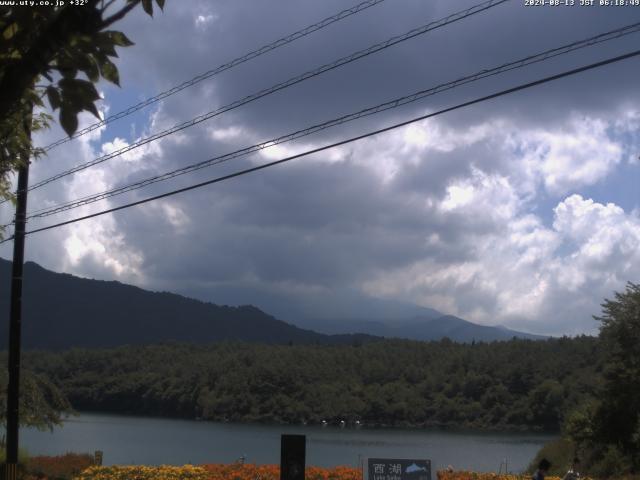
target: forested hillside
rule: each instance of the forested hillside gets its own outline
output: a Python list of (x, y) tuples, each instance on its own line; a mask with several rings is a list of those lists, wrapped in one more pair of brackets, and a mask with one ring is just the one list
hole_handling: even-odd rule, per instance
[(293, 423), (326, 421), (331, 422), (359, 420), (370, 425), (451, 426), (496, 429), (508, 428), (553, 430), (558, 428), (564, 414), (595, 391), (600, 377), (601, 360), (597, 339), (590, 337), (538, 341), (516, 340), (492, 343), (458, 344), (448, 341), (425, 343), (395, 340), (348, 346), (287, 346), (225, 343), (208, 346), (184, 345), (165, 345), (94, 350), (72, 350), (58, 353), (30, 352), (25, 354), (25, 365), (46, 375), (60, 386), (76, 409), (219, 420)]
[[(112, 347), (129, 344), (148, 344), (174, 341), (179, 342), (207, 343), (226, 340), (233, 341), (272, 343), (317, 343), (340, 344), (373, 340), (368, 335), (323, 335), (285, 323), (250, 305), (236, 307), (215, 305), (167, 292), (152, 292), (118, 282), (92, 280), (49, 271), (32, 262), (25, 262), (24, 273), (22, 345), (27, 348), (51, 349)], [(0, 259), (0, 290), (8, 292), (10, 276), (10, 262)], [(8, 322), (0, 328), (0, 345), (6, 345), (8, 341)], [(1, 295), (0, 300), (0, 311), (9, 312), (9, 295)]]

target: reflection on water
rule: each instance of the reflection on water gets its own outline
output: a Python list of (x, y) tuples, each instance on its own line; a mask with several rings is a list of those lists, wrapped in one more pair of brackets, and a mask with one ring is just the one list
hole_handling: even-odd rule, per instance
[(352, 439), (331, 439), (311, 438), (307, 439), (308, 443), (329, 444), (334, 444), (354, 446), (380, 446), (389, 445), (389, 442), (385, 442), (381, 440), (364, 440)]
[(280, 435), (296, 433), (307, 435), (307, 464), (323, 466), (344, 465), (358, 466), (359, 457), (431, 459), (435, 470), (451, 465), (457, 469), (467, 469), (479, 471), (497, 471), (501, 462), (507, 459), (510, 470), (521, 471), (526, 467), (541, 446), (552, 438), (548, 434), (449, 432), (435, 430), (375, 429), (345, 429), (315, 426), (275, 426), (213, 423), (201, 421), (173, 420), (100, 414), (83, 414), (66, 420), (64, 427), (55, 429), (53, 433), (22, 429), (20, 443), (32, 454), (60, 454), (68, 452), (83, 452), (104, 451), (104, 464), (198, 464), (237, 461), (243, 454), (252, 463), (279, 463)]

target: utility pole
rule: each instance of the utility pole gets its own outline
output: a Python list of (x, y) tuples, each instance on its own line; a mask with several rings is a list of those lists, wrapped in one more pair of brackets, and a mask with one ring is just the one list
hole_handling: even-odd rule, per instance
[[(7, 426), (5, 480), (16, 480), (18, 460), (19, 403), (20, 367), (22, 304), (22, 289), (24, 254), (28, 180), (30, 158), (22, 158), (23, 164), (18, 170), (17, 199), (15, 221), (14, 242), (11, 289), (8, 369), (9, 377), (6, 422)], [(31, 114), (25, 122), (25, 128), (30, 140), (30, 128)]]

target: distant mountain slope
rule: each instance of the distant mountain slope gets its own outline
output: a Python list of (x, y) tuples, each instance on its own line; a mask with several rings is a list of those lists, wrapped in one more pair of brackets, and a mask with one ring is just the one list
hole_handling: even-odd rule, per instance
[(202, 300), (234, 305), (251, 304), (281, 320), (305, 328), (308, 322), (317, 319), (330, 319), (339, 323), (343, 319), (364, 319), (375, 322), (386, 321), (387, 319), (432, 318), (444, 315), (444, 313), (408, 302), (374, 297), (358, 290), (354, 287), (329, 287), (320, 291), (313, 289), (275, 289), (251, 283), (240, 286), (221, 284), (203, 286), (193, 285), (183, 287), (176, 285), (175, 293)]
[(457, 342), (492, 341), (510, 340), (514, 337), (524, 339), (538, 340), (548, 338), (543, 336), (514, 331), (501, 326), (485, 326), (476, 324), (451, 315), (440, 315), (434, 317), (424, 316), (407, 319), (392, 319), (385, 321), (351, 320), (316, 320), (298, 324), (298, 325), (326, 334), (362, 333), (389, 338), (403, 338), (424, 341), (439, 340), (445, 337)]
[(398, 336), (423, 340), (433, 340), (447, 337), (453, 340), (461, 342), (510, 340), (514, 337), (524, 339), (540, 340), (548, 337), (516, 331), (500, 326), (489, 326), (479, 325), (451, 315), (445, 315), (437, 318), (424, 320), (418, 319), (414, 319), (408, 322), (402, 323), (397, 327)]
[[(49, 271), (32, 262), (26, 262), (24, 278), (22, 345), (27, 348), (59, 349), (73, 347), (104, 347), (128, 344), (135, 345), (172, 341), (202, 343), (227, 340), (284, 344), (289, 342), (311, 344), (315, 343), (336, 344), (367, 340), (367, 335), (340, 335), (330, 336), (299, 328), (279, 320), (252, 306), (230, 307), (207, 303), (170, 293), (156, 293), (113, 281), (91, 280)], [(3, 350), (7, 344), (9, 304), (10, 262), (0, 259), (0, 344)]]

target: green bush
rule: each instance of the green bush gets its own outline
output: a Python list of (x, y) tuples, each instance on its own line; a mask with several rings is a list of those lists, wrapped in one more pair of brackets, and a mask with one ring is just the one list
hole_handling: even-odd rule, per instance
[(562, 478), (571, 466), (572, 461), (576, 454), (576, 446), (571, 440), (564, 438), (559, 438), (544, 445), (539, 451), (527, 469), (528, 474), (536, 471), (541, 458), (545, 458), (551, 462), (551, 467), (548, 473), (551, 476), (558, 476)]
[[(18, 456), (18, 463), (22, 465), (23, 465), (28, 461), (29, 455), (26, 449), (19, 449)], [(5, 447), (1, 447), (3, 448), (0, 448), (0, 465), (4, 465), (6, 460), (6, 451)]]
[(625, 455), (617, 448), (615, 446), (609, 445), (601, 454), (592, 459), (592, 464), (589, 469), (591, 475), (598, 478), (618, 478), (629, 472), (631, 469), (631, 463), (629, 457)]

